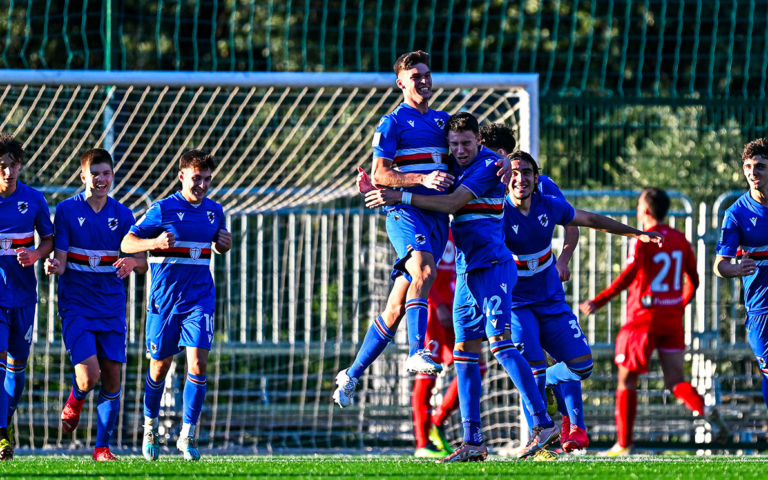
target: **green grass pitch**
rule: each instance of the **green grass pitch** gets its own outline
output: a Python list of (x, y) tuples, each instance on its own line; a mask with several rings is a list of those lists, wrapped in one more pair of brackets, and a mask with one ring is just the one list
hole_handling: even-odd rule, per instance
[(628, 460), (609, 460), (588, 456), (551, 462), (513, 461), (490, 460), (483, 463), (439, 465), (432, 462), (415, 460), (408, 457), (328, 457), (210, 457), (197, 463), (187, 463), (176, 457), (167, 457), (156, 463), (148, 463), (140, 458), (123, 458), (119, 463), (97, 464), (86, 457), (53, 458), (36, 456), (18, 458), (12, 462), (0, 464), (0, 479), (42, 479), (65, 478), (124, 479), (142, 478), (155, 480), (176, 479), (237, 479), (241, 478), (286, 479), (349, 479), (364, 478), (436, 480), (441, 479), (483, 479), (487, 478), (561, 480), (593, 479), (630, 480), (658, 479), (663, 480), (709, 480), (765, 478), (768, 467), (768, 457), (634, 457)]

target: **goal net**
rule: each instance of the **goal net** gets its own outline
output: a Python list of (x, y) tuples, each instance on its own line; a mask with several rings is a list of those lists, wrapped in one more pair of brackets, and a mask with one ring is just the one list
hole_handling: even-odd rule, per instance
[[(360, 381), (355, 405), (341, 412), (331, 402), (335, 374), (350, 363), (370, 323), (385, 305), (393, 256), (379, 213), (364, 210), (353, 186), (357, 165), (370, 166), (372, 136), (379, 119), (402, 102), (392, 74), (303, 74), (29, 71), (0, 71), (0, 131), (16, 134), (27, 149), (22, 181), (44, 191), (51, 207), (80, 190), (79, 157), (87, 148), (102, 147), (114, 156), (116, 177), (112, 195), (140, 215), (151, 203), (178, 189), (177, 160), (184, 150), (198, 147), (215, 155), (219, 164), (209, 196), (224, 205), (235, 246), (228, 254), (216, 257), (212, 265), (217, 286), (216, 339), (209, 363), (208, 394), (198, 432), (200, 446), (229, 452), (319, 449), (413, 448), (410, 398), (413, 378), (401, 369), (407, 354), (404, 327), (397, 335), (397, 340)], [(92, 447), (95, 440), (95, 400), (91, 394), (83, 421), (74, 436), (61, 430), (58, 416), (70, 390), (72, 369), (61, 340), (61, 327), (56, 314), (56, 287), (38, 268), (40, 299), (24, 398), (14, 419), (18, 444), (23, 448), (67, 449)], [(522, 148), (538, 156), (537, 75), (435, 74), (431, 106), (437, 110), (473, 112), (482, 122), (504, 122), (514, 127)], [(143, 340), (148, 277), (133, 275), (128, 283), (128, 361), (123, 370), (123, 402), (116, 435), (119, 448), (139, 448), (143, 388), (147, 365)], [(519, 399), (505, 373), (492, 362), (484, 384), (483, 415), (485, 435), (491, 446), (500, 446), (519, 437)], [(166, 384), (161, 413), (161, 444), (171, 447), (180, 427), (184, 361), (179, 355)], [(436, 402), (453, 375), (452, 367), (437, 381)], [(456, 438), (460, 430), (455, 416), (450, 434)]]

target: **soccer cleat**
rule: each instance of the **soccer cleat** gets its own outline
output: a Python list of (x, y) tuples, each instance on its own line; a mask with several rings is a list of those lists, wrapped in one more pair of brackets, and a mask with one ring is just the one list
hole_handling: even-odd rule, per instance
[(433, 424), (430, 429), (428, 437), (437, 448), (449, 454), (453, 453), (454, 451), (449, 442), (445, 433), (445, 431), (442, 427)]
[(528, 443), (523, 451), (518, 454), (518, 458), (523, 459), (528, 457), (545, 448), (558, 439), (560, 434), (558, 426), (553, 423), (551, 427), (534, 426)]
[(721, 443), (726, 442), (730, 434), (730, 429), (720, 415), (717, 408), (712, 407), (707, 409), (705, 416), (706, 421), (708, 422), (712, 429), (712, 433), (715, 440)]
[(157, 432), (145, 426), (145, 430), (142, 442), (142, 451), (144, 458), (148, 461), (154, 461), (158, 460), (159, 454), (159, 436)]
[(347, 370), (342, 370), (336, 377), (336, 382), (337, 388), (333, 395), (334, 402), (339, 405), (340, 408), (344, 408), (348, 406), (352, 403), (353, 396), (358, 382), (358, 379), (351, 377), (347, 375)]
[(560, 441), (562, 447), (568, 440), (570, 434), (571, 428), (571, 424), (568, 415), (562, 415), (562, 421)]
[(629, 456), (634, 453), (634, 445), (630, 445), (626, 447), (622, 447), (617, 443), (610, 449), (606, 451), (598, 453), (597, 456), (602, 457), (614, 457)]
[(185, 460), (190, 461), (196, 461), (200, 460), (200, 454), (197, 447), (195, 437), (180, 437), (177, 441), (176, 447), (182, 452)]
[(441, 459), (436, 463), (447, 463), (470, 462), (480, 462), (484, 461), (488, 453), (487, 447), (483, 444), (477, 446), (468, 444), (467, 442), (463, 442), (460, 447), (447, 457)]
[(446, 451), (437, 449), (434, 445), (427, 444), (425, 447), (419, 448), (415, 451), (414, 456), (417, 458), (423, 458), (440, 459), (448, 456), (450, 454)]
[(10, 441), (6, 438), (2, 438), (0, 441), (0, 461), (8, 461), (13, 460), (14, 450), (13, 446)]
[(434, 375), (439, 374), (443, 369), (442, 365), (438, 364), (431, 359), (431, 351), (425, 348), (426, 349), (419, 350), (413, 355), (409, 357), (405, 363), (406, 372)]
[(94, 461), (101, 462), (117, 461), (117, 459), (110, 451), (108, 447), (98, 447), (94, 449), (93, 457), (92, 457)]
[(82, 408), (84, 404), (85, 400), (77, 400), (71, 392), (70, 395), (65, 405), (61, 415), (62, 425), (65, 432), (70, 433), (74, 431), (78, 426)]
[(534, 461), (540, 462), (545, 461), (554, 461), (558, 459), (558, 454), (552, 451), (545, 448), (540, 450), (532, 457)]
[(561, 440), (561, 444), (564, 451), (568, 453), (578, 450), (584, 450), (589, 444), (589, 439), (585, 430), (576, 425), (571, 425), (569, 434), (566, 441)]

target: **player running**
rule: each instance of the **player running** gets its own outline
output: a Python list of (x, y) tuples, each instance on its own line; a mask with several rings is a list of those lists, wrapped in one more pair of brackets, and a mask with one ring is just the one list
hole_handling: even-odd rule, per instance
[(81, 178), (85, 185), (85, 191), (60, 203), (55, 210), (54, 259), (46, 259), (45, 274), (59, 276), (58, 305), (63, 331), (63, 340), (75, 369), (72, 390), (61, 415), (63, 430), (69, 433), (77, 428), (84, 403), (88, 394), (100, 380), (102, 384), (97, 403), (97, 433), (93, 460), (98, 461), (113, 461), (117, 459), (108, 449), (119, 411), (121, 392), (121, 370), (126, 361), (126, 321), (125, 312), (126, 298), (123, 281), (133, 271), (142, 275), (148, 268), (144, 254), (119, 258), (120, 243), (135, 222), (132, 211), (109, 196), (114, 177), (112, 158), (108, 151), (99, 148), (86, 151), (81, 158)]
[(179, 177), (183, 190), (153, 204), (142, 219), (133, 227), (122, 243), (122, 250), (127, 253), (148, 252), (152, 278), (147, 320), (146, 346), (151, 358), (145, 384), (143, 454), (147, 460), (157, 460), (159, 453), (158, 417), (166, 376), (175, 355), (186, 349), (188, 372), (183, 394), (183, 425), (176, 445), (186, 460), (200, 460), (195, 438), (195, 431), (205, 398), (207, 363), (214, 333), (215, 287), (210, 270), (211, 252), (223, 254), (230, 250), (232, 243), (231, 234), (226, 230), (224, 213), (220, 204), (205, 197), (217, 164), (212, 156), (200, 150), (190, 150), (181, 156)]
[[(448, 233), (448, 215), (442, 212), (424, 211), (414, 206), (406, 204), (387, 209), (387, 233), (398, 257), (393, 268), (394, 284), (385, 309), (371, 324), (353, 364), (338, 374), (333, 399), (342, 409), (350, 404), (359, 378), (393, 339), (404, 312), (406, 318), (409, 344), (409, 357), (405, 364), (406, 371), (433, 375), (442, 371), (442, 366), (433, 361), (429, 351), (424, 348), (428, 319), (428, 294), (436, 276), (436, 261), (445, 249)], [(429, 55), (421, 50), (399, 56), (394, 66), (398, 88), (402, 89), (404, 101), (391, 113), (381, 118), (372, 143), (374, 152), (372, 176), (374, 186), (396, 188), (406, 193), (433, 196), (442, 196), (455, 179), (447, 171), (448, 146), (444, 127), (450, 115), (445, 112), (429, 109), (429, 102), (432, 92), (432, 80), (429, 64)]]
[[(24, 151), (22, 143), (9, 134), (0, 134), (0, 385), (4, 385), (4, 390), (0, 390), (0, 460), (12, 460), (14, 453), (13, 444), (8, 430), (24, 389), (26, 364), (31, 345), (37, 296), (37, 284), (33, 265), (50, 254), (53, 247), (53, 231), (48, 206), (42, 193), (18, 181), (24, 158)], [(35, 231), (40, 238), (40, 242), (35, 249)]]
[(487, 337), (492, 352), (520, 391), (527, 408), (535, 413), (533, 433), (525, 451), (519, 455), (524, 458), (535, 453), (557, 439), (558, 429), (549, 417), (528, 365), (506, 332), (514, 287), (517, 277), (511, 254), (504, 245), (502, 224), (506, 187), (497, 180), (496, 154), (479, 144), (479, 129), (476, 118), (467, 112), (454, 114), (448, 121), (448, 140), (459, 181), (450, 194), (443, 196), (428, 196), (386, 189), (369, 192), (366, 196), (366, 205), (371, 208), (402, 203), (453, 215), (452, 229), (458, 253), (456, 263), (458, 275), (453, 315), (456, 344), (453, 354), (457, 372), (459, 396), (464, 435), (462, 445), (442, 462), (483, 461), (488, 454), (481, 433), (480, 412), (481, 378), (478, 364), (483, 337)]
[[(608, 287), (592, 300), (581, 304), (580, 309), (585, 315), (592, 314), (625, 289), (629, 288), (627, 303), (627, 322), (617, 335), (615, 362), (619, 368), (615, 415), (618, 442), (603, 454), (607, 456), (622, 456), (631, 454), (634, 449), (632, 435), (637, 402), (637, 384), (639, 375), (646, 373), (653, 350), (658, 350), (666, 387), (690, 409), (701, 416), (705, 415), (704, 400), (690, 383), (684, 381), (684, 353), (685, 345), (683, 319), (685, 309), (699, 284), (694, 253), (684, 234), (664, 223), (671, 201), (663, 190), (648, 187), (644, 189), (638, 202), (637, 217), (647, 232), (656, 232), (664, 236), (663, 248), (632, 241), (626, 268)], [(718, 428), (719, 433), (728, 435), (716, 409), (707, 409), (706, 418)]]

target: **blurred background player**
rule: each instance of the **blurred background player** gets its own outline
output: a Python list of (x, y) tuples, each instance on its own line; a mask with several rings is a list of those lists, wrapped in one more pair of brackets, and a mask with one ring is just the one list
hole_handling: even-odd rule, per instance
[[(431, 405), (432, 393), (436, 383), (436, 375), (416, 374), (412, 399), (415, 435), (417, 444), (416, 457), (439, 458), (449, 455), (453, 452), (445, 432), (444, 425), (451, 414), (459, 408), (458, 387), (458, 377), (453, 379), (444, 395), (441, 403), (432, 412)], [(453, 352), (455, 341), (452, 310), (456, 285), (456, 247), (450, 231), (446, 248), (437, 267), (437, 276), (428, 296), (429, 315), (425, 346), (432, 352), (433, 361), (447, 366), (453, 363)], [(481, 379), (487, 371), (487, 364), (483, 361), (482, 354), (479, 362)]]
[(72, 432), (77, 428), (83, 406), (88, 394), (101, 379), (101, 387), (97, 403), (97, 433), (93, 459), (97, 461), (117, 460), (108, 448), (120, 408), (122, 366), (126, 361), (126, 297), (123, 281), (133, 271), (142, 275), (148, 268), (144, 254), (119, 258), (121, 241), (135, 223), (131, 210), (109, 196), (114, 177), (112, 157), (107, 150), (92, 149), (85, 152), (81, 158), (81, 179), (85, 185), (85, 191), (60, 203), (55, 210), (54, 259), (46, 259), (45, 274), (59, 276), (58, 307), (62, 325), (64, 342), (75, 370), (72, 389), (61, 416), (64, 431)]
[(188, 371), (183, 394), (183, 425), (176, 445), (186, 460), (199, 461), (200, 455), (196, 442), (195, 433), (205, 398), (208, 354), (211, 348), (214, 332), (215, 287), (210, 269), (211, 253), (225, 254), (232, 246), (231, 234), (226, 230), (224, 213), (220, 204), (206, 197), (216, 163), (212, 156), (200, 150), (189, 150), (180, 157), (179, 176), (183, 190), (153, 204), (142, 219), (133, 227), (122, 243), (122, 250), (128, 254), (149, 251), (152, 281), (146, 331), (146, 345), (151, 358), (145, 384), (143, 454), (147, 460), (157, 460), (159, 453), (159, 411), (166, 377), (174, 356), (186, 349)]
[[(0, 461), (13, 459), (13, 442), (8, 430), (24, 389), (26, 365), (32, 340), (37, 294), (37, 284), (33, 265), (50, 254), (53, 248), (53, 230), (47, 203), (42, 193), (20, 182), (19, 178), (24, 159), (24, 150), (21, 142), (10, 135), (0, 133), (0, 384), (5, 386), (0, 392)], [(35, 249), (35, 231), (40, 238), (40, 242)]]
[(768, 314), (768, 139), (760, 138), (746, 144), (742, 153), (742, 169), (750, 189), (743, 195), (727, 210), (723, 221), (714, 269), (716, 274), (723, 278), (732, 278), (741, 277), (744, 291), (744, 301), (747, 315), (746, 324), (748, 341), (757, 359), (762, 375), (762, 391), (765, 403), (768, 407)]
[[(664, 223), (670, 204), (670, 199), (664, 191), (657, 188), (649, 187), (643, 190), (638, 202), (637, 217), (646, 232), (656, 232), (664, 236), (663, 246), (659, 246), (632, 241), (626, 267), (613, 283), (592, 300), (580, 304), (580, 311), (586, 315), (594, 313), (622, 291), (629, 288), (627, 303), (627, 322), (619, 331), (616, 342), (615, 361), (619, 368), (616, 396), (615, 418), (617, 431), (617, 443), (604, 454), (608, 456), (630, 455), (633, 450), (633, 428), (637, 405), (637, 383), (639, 375), (647, 373), (651, 354), (657, 349), (666, 387), (692, 411), (702, 416), (706, 415), (704, 400), (690, 383), (684, 381), (684, 361), (685, 339), (683, 320), (686, 305), (690, 302), (699, 283), (694, 252), (684, 234)], [(716, 409), (707, 409), (706, 418), (716, 425), (718, 435), (728, 435)]]

